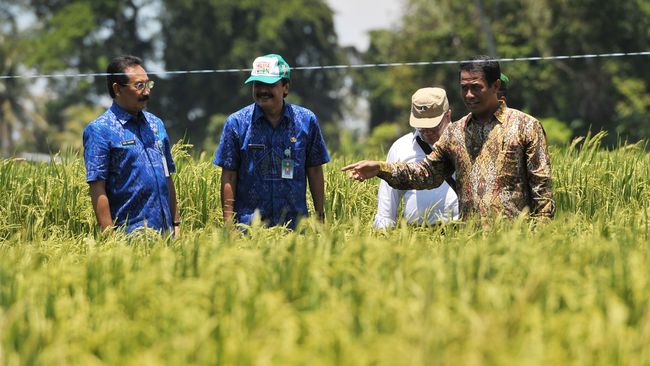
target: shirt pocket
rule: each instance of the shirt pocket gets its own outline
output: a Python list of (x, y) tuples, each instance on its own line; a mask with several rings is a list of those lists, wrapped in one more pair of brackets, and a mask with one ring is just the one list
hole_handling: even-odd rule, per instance
[(525, 169), (524, 146), (516, 141), (512, 141), (505, 143), (502, 151), (501, 160), (498, 172), (500, 181), (499, 186), (510, 194), (515, 194), (515, 192), (520, 192), (520, 187), (525, 174)]
[(123, 141), (111, 147), (110, 154), (110, 164), (109, 171), (113, 174), (118, 174), (122, 173), (125, 167), (134, 166), (137, 162), (138, 153), (141, 149), (136, 141)]
[(294, 169), (293, 179), (296, 179), (305, 176), (306, 172), (305, 173), (306, 157), (306, 149), (299, 145), (297, 145), (292, 149), (290, 158), (293, 163)]
[(280, 161), (276, 162), (277, 158), (274, 149), (270, 148), (265, 144), (253, 142), (250, 142), (247, 146), (244, 152), (246, 167), (248, 173), (258, 178), (266, 180), (279, 179), (279, 169)]
[(502, 150), (503, 152), (503, 171), (509, 174), (517, 174), (518, 170), (520, 170), (524, 162), (524, 146), (520, 143), (516, 141), (507, 141), (509, 142), (504, 142)]

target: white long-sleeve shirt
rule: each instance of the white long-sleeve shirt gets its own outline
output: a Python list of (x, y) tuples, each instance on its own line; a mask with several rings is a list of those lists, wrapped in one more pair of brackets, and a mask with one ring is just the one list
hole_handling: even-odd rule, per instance
[[(385, 181), (381, 180), (378, 193), (378, 207), (374, 222), (374, 228), (383, 228), (395, 226), (400, 200), (404, 198), (404, 217), (410, 223), (421, 224), (425, 216), (430, 224), (440, 220), (453, 220), (458, 219), (458, 199), (453, 189), (445, 182), (437, 188), (429, 190), (398, 190), (391, 187)], [(387, 162), (414, 162), (424, 160), (425, 154), (415, 139), (417, 135), (411, 132), (395, 141), (388, 152)]]

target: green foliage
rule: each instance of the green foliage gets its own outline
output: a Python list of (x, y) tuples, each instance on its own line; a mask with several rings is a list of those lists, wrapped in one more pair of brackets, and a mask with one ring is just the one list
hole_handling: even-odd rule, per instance
[(62, 115), (64, 123), (61, 129), (57, 126), (51, 126), (51, 130), (47, 137), (48, 139), (48, 146), (52, 147), (54, 151), (67, 151), (71, 150), (81, 152), (83, 149), (83, 141), (82, 137), (85, 126), (91, 121), (95, 119), (104, 112), (104, 108), (97, 106), (89, 106), (81, 104), (68, 106), (63, 112), (62, 110)]
[[(526, 1), (479, 0), (472, 2), (459, 2), (428, 0), (409, 0), (400, 25), (396, 30), (371, 33), (371, 46), (364, 56), (364, 62), (381, 62), (460, 60), (478, 54), (489, 54), (498, 58), (644, 51), (650, 47), (650, 10), (645, 1), (616, 2), (597, 0), (572, 1), (556, 0)], [(649, 138), (647, 122), (650, 117), (644, 96), (650, 93), (650, 74), (645, 56), (601, 59), (572, 59), (532, 62), (504, 62), (501, 66), (512, 82), (508, 98), (508, 105), (525, 111), (540, 119), (549, 118), (571, 122), (573, 135), (584, 135), (591, 129), (609, 131), (608, 145), (616, 143), (617, 133), (632, 141)], [(466, 111), (458, 93), (458, 65), (440, 65), (414, 68), (406, 67), (367, 69), (358, 82), (369, 81), (361, 86), (369, 95), (372, 126), (395, 118), (408, 104), (410, 94), (421, 87), (439, 84), (447, 89), (455, 119), (460, 118)]]
[(32, 51), (28, 53), (27, 63), (30, 67), (36, 66), (45, 73), (53, 70), (64, 70), (69, 67), (69, 58), (56, 56), (75, 55), (80, 44), (83, 40), (97, 26), (90, 2), (73, 2), (64, 5), (42, 24), (42, 28), (37, 31), (41, 36), (29, 39), (27, 47)]
[(393, 142), (395, 142), (399, 137), (405, 133), (402, 125), (398, 123), (383, 123), (373, 129), (369, 137), (366, 142), (367, 148), (370, 151), (381, 151), (385, 154), (388, 150)]
[[(36, 19), (28, 23), (21, 40), (17, 46), (21, 53), (20, 65), (38, 73), (47, 73), (104, 72), (109, 59), (121, 54), (134, 54), (148, 59), (153, 49), (153, 42), (151, 36), (141, 30), (152, 21), (146, 15), (156, 0), (123, 1), (113, 0), (60, 0), (54, 1), (22, 0), (21, 15), (27, 19), (32, 16)], [(57, 151), (64, 145), (79, 144), (65, 136), (70, 134), (74, 131), (65, 131), (69, 123), (66, 119), (69, 108), (97, 108), (99, 98), (106, 95), (105, 78), (72, 77), (41, 79), (39, 90), (45, 89), (46, 93), (40, 97), (32, 97), (31, 101), (37, 105), (37, 110), (47, 122), (40, 123), (32, 128), (29, 141), (25, 141), (23, 148), (44, 152)], [(20, 74), (21, 69), (15, 68), (11, 74)]]
[(326, 224), (305, 219), (294, 233), (282, 228), (250, 227), (247, 234), (221, 228), (218, 191), (219, 171), (205, 158), (191, 159), (184, 144), (176, 144), (172, 150), (177, 164), (176, 184), (183, 218), (183, 235), (175, 240), (148, 233), (130, 237), (118, 232), (103, 236), (97, 233), (80, 157), (65, 155), (60, 163), (37, 164), (1, 159), (0, 165), (0, 219), (0, 364), (283, 364), (438, 364), (442, 365), (565, 364), (648, 364), (650, 304), (650, 220), (650, 155), (639, 145), (626, 145), (607, 152), (601, 148), (603, 133), (575, 140), (568, 148), (551, 148), (558, 217), (547, 225), (534, 227), (527, 220), (495, 221), (489, 229), (470, 223), (434, 227), (414, 227), (403, 224), (392, 230), (371, 230), (370, 223), (375, 211), (377, 180), (354, 182), (338, 169), (357, 157), (337, 156), (326, 167)]
[(616, 102), (616, 109), (617, 117), (614, 123), (617, 134), (624, 136), (646, 136), (650, 135), (650, 117), (647, 112), (650, 111), (650, 95), (646, 90), (646, 81), (634, 78), (625, 79), (618, 77), (614, 77), (613, 81), (622, 98)]
[[(644, 51), (650, 47), (650, 7), (646, 1), (562, 0), (480, 0), (460, 2), (437, 0), (405, 0), (402, 20), (395, 28), (372, 31), (370, 47), (365, 54), (351, 49), (344, 55), (338, 47), (331, 11), (325, 0), (289, 0), (276, 7), (254, 0), (8, 0), (0, 5), (0, 74), (103, 72), (112, 56), (133, 53), (145, 59), (148, 70), (168, 70), (249, 68), (254, 57), (271, 52), (281, 53), (293, 67), (361, 62), (382, 63), (409, 61), (460, 60), (472, 55), (488, 53), (499, 58)], [(553, 119), (569, 123), (573, 135), (584, 135), (590, 130), (607, 130), (606, 146), (615, 146), (618, 139), (636, 141), (649, 138), (650, 74), (646, 56), (613, 58), (565, 59), (551, 61), (503, 62), (503, 71), (511, 77), (508, 104), (541, 119)], [(357, 97), (369, 97), (371, 128), (389, 121), (401, 121), (407, 114), (411, 94), (420, 87), (439, 85), (447, 89), (455, 120), (467, 113), (458, 94), (458, 67), (454, 63), (431, 66), (384, 67), (352, 70), (294, 70), (288, 101), (305, 105), (315, 112), (323, 126), (339, 121), (342, 109), (354, 104)], [(9, 79), (0, 81), (0, 153), (6, 156), (21, 150), (57, 151), (63, 143), (50, 135), (71, 136), (65, 111), (76, 105), (96, 106), (107, 93), (103, 77), (56, 78), (37, 80)], [(251, 102), (250, 87), (243, 85), (246, 72), (151, 75), (158, 82), (150, 103), (150, 110), (165, 119), (173, 139), (184, 137), (199, 147), (214, 148), (216, 142), (205, 137), (212, 135), (212, 115), (227, 115)], [(18, 19), (32, 19), (19, 27)], [(39, 97), (29, 94), (44, 90)]]
[[(147, 15), (154, 0), (125, 1), (119, 0), (62, 0), (52, 1), (30, 0), (31, 10), (39, 21), (33, 25), (35, 34), (45, 37), (36, 37), (34, 45), (38, 48), (32, 51), (32, 59), (42, 72), (48, 72), (75, 68), (82, 72), (87, 71), (105, 71), (106, 59), (125, 54), (132, 54), (146, 58), (153, 51), (152, 36), (140, 31), (152, 21)], [(56, 84), (64, 93), (66, 86), (74, 85), (75, 80), (61, 80)], [(104, 78), (100, 79), (96, 86), (96, 91), (105, 94)], [(78, 97), (89, 91), (89, 89), (69, 91)]]
[[(203, 1), (199, 0), (164, 0), (163, 5), (161, 37), (165, 45), (163, 59), (167, 70), (250, 68), (255, 57), (270, 53), (279, 53), (293, 67), (340, 63), (341, 58), (333, 25), (332, 12), (323, 0), (299, 0), (283, 1), (281, 5), (273, 6), (258, 1), (226, 0)], [(161, 84), (156, 98), (152, 98), (151, 109), (163, 111), (172, 131), (202, 143), (209, 117), (216, 114), (230, 114), (252, 102), (251, 85), (244, 85), (247, 74), (242, 72), (177, 76)], [(293, 70), (288, 102), (303, 104), (314, 111), (323, 125), (334, 121), (340, 116), (339, 101), (335, 94), (341, 86), (341, 73), (337, 71), (307, 70)]]
[(223, 114), (217, 114), (210, 117), (209, 122), (205, 130), (205, 137), (201, 145), (203, 151), (210, 152), (214, 153), (215, 152), (220, 141), (221, 136), (225, 122), (228, 116)]
[[(35, 132), (46, 128), (46, 124), (37, 108), (30, 105), (28, 88), (29, 84), (26, 80), (16, 78), (0, 79), (0, 157), (6, 157), (24, 149), (24, 145), (30, 146), (35, 143)], [(19, 24), (20, 17), (26, 6), (20, 1), (4, 1), (0, 7), (0, 75), (4, 76), (15, 75), (22, 67), (26, 61), (27, 53), (26, 41), (28, 34)]]
[(546, 118), (539, 120), (545, 130), (547, 141), (549, 145), (564, 145), (568, 144), (572, 136), (572, 132), (570, 128), (563, 122), (554, 118)]

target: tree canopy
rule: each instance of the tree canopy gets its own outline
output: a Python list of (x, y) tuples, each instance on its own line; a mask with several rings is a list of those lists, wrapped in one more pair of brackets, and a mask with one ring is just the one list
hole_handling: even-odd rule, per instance
[[(405, 0), (402, 19), (395, 28), (373, 30), (368, 51), (340, 49), (333, 23), (333, 12), (324, 0), (288, 0), (272, 6), (252, 0), (7, 0), (0, 3), (0, 75), (18, 75), (28, 73), (102, 73), (113, 56), (130, 53), (143, 58), (150, 74), (161, 71), (250, 68), (253, 58), (268, 53), (279, 53), (294, 67), (364, 62), (370, 63), (457, 60), (480, 54), (509, 58), (647, 51), (650, 47), (650, 6), (647, 1), (563, 0), (478, 0), (462, 2), (443, 0)], [(650, 138), (650, 72), (647, 55), (643, 56), (504, 62), (500, 65), (511, 81), (508, 104), (579, 136), (591, 131), (608, 130), (611, 143), (619, 137), (633, 141)], [(387, 122), (406, 128), (411, 94), (420, 87), (439, 85), (447, 89), (455, 119), (467, 113), (458, 93), (458, 64), (388, 67), (361, 69), (302, 69), (293, 71), (289, 101), (310, 107), (329, 131), (338, 133), (343, 113), (360, 96), (368, 99), (371, 128)], [(80, 146), (75, 135), (108, 98), (103, 77), (55, 77), (44, 79), (9, 78), (0, 80), (0, 153), (6, 156), (20, 150), (56, 151), (67, 146)], [(194, 144), (211, 148), (225, 116), (252, 102), (244, 71), (153, 75), (158, 81), (148, 108), (165, 120), (173, 139), (184, 137)]]
[[(321, 0), (297, 0), (283, 1), (281, 6), (268, 6), (257, 1), (247, 0), (163, 0), (164, 8), (161, 17), (162, 28), (161, 37), (164, 43), (163, 60), (167, 70), (188, 70), (250, 68), (255, 57), (270, 53), (280, 53), (291, 67), (337, 63), (341, 61), (330, 8)], [(190, 137), (203, 136), (210, 117), (216, 114), (229, 114), (252, 102), (250, 86), (242, 84), (249, 75), (240, 72), (174, 76), (162, 84), (160, 96), (153, 100), (152, 108), (163, 111), (167, 120), (176, 131), (187, 133)], [(304, 104), (314, 111), (323, 123), (331, 122), (339, 116), (339, 102), (334, 96), (340, 85), (340, 75), (335, 72), (293, 70), (289, 97), (290, 101)], [(195, 138), (193, 142), (203, 141)]]
[[(565, 1), (559, 0), (517, 0), (505, 2), (497, 0), (477, 0), (473, 2), (459, 2), (428, 0), (409, 0), (399, 30), (372, 32), (370, 49), (365, 55), (367, 62), (462, 60), (474, 55), (487, 54), (497, 58), (511, 58), (647, 51), (650, 47), (650, 7), (646, 1), (609, 2), (598, 0)], [(650, 137), (648, 93), (650, 86), (650, 73), (647, 56), (619, 58), (596, 58), (502, 63), (501, 68), (511, 79), (508, 104), (540, 118), (552, 118), (568, 123), (576, 135), (584, 135), (590, 130), (610, 130), (610, 139), (616, 139), (617, 135), (634, 140)], [(459, 97), (457, 64), (414, 68), (370, 69), (363, 77), (369, 82), (361, 85), (369, 93), (371, 104), (371, 121), (373, 125), (402, 118), (408, 113), (409, 97), (417, 88), (439, 83), (447, 88), (456, 119), (466, 112)]]

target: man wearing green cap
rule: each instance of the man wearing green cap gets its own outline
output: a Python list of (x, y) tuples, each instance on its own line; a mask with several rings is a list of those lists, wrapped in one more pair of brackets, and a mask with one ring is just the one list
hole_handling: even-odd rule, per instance
[(308, 215), (306, 200), (306, 184), (308, 180), (315, 211), (319, 218), (324, 218), (324, 178), (322, 166), (330, 160), (316, 116), (310, 110), (284, 101), (290, 86), (290, 67), (280, 55), (270, 54), (254, 59), (251, 75), (245, 83), (252, 83), (252, 95), (255, 102), (228, 116), (213, 162), (222, 168), (221, 195), (224, 223), (237, 222), (249, 225), (256, 216), (269, 225), (286, 225), (293, 230), (299, 217)]
[(501, 82), (500, 86), (497, 92), (497, 98), (505, 103), (507, 103), (507, 96), (509, 84), (509, 80), (508, 76), (501, 72), (499, 80), (501, 81)]

